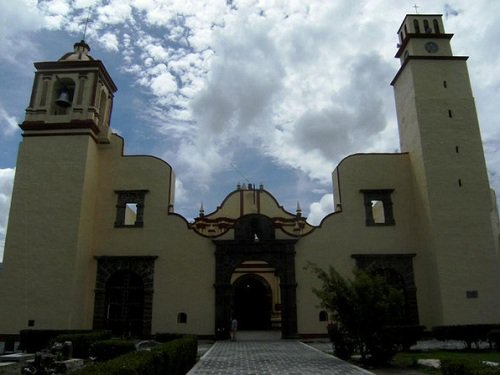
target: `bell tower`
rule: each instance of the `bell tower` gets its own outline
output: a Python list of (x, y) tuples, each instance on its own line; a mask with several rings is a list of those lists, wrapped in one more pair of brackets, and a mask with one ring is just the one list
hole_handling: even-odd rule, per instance
[[(419, 311), (422, 319), (435, 325), (486, 323), (498, 322), (500, 307), (499, 264), (496, 252), (496, 241), (492, 229), (490, 213), (493, 207), (478, 120), (466, 63), (467, 57), (453, 55), (450, 43), (453, 35), (445, 32), (441, 15), (406, 15), (398, 31), (399, 39), (398, 50), (395, 57), (400, 59), (401, 67), (393, 80), (400, 137), (401, 151), (408, 153), (411, 164), (417, 217), (414, 229), (419, 239), (416, 260), (426, 272), (417, 276), (425, 287), (418, 290), (418, 298), (432, 301), (432, 310)], [(477, 311), (484, 312), (479, 321)]]
[(89, 55), (90, 46), (82, 40), (74, 45), (74, 51), (64, 55), (57, 61), (35, 63), (36, 70), (31, 98), (26, 113), (25, 119), (21, 126), (27, 136), (41, 131), (45, 133), (72, 132), (86, 132), (95, 137), (99, 143), (109, 142), (110, 132), (109, 124), (113, 101), (113, 96), (117, 89), (101, 61), (95, 59)]
[(66, 54), (56, 61), (34, 63), (36, 69), (32, 93), (25, 119), (20, 126), (23, 131), (19, 149), (5, 247), (3, 277), (10, 282), (2, 284), (0, 299), (7, 305), (16, 306), (16, 313), (12, 314), (6, 309), (0, 309), (0, 332), (15, 333), (24, 328), (47, 329), (87, 329), (92, 327), (92, 316), (82, 311), (92, 311), (92, 301), (86, 294), (87, 287), (95, 282), (95, 268), (93, 261), (94, 227), (98, 210), (97, 201), (102, 191), (99, 187), (100, 170), (104, 168), (103, 156), (113, 147), (109, 124), (114, 94), (116, 87), (101, 61), (93, 59), (89, 54), (90, 47), (82, 40), (74, 45), (74, 51)]

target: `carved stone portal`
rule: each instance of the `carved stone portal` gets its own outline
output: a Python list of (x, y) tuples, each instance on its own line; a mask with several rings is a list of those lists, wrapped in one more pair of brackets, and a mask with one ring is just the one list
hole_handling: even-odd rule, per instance
[(229, 337), (230, 320), (232, 311), (233, 293), (231, 282), (231, 276), (236, 268), (246, 261), (258, 260), (266, 262), (275, 269), (275, 273), (280, 279), (280, 285), (282, 312), (282, 338), (297, 338), (296, 278), (295, 273), (295, 244), (298, 240), (255, 240), (250, 240), (213, 240), (216, 247), (216, 275), (215, 292), (216, 320), (215, 324), (216, 330), (216, 338), (225, 339)]

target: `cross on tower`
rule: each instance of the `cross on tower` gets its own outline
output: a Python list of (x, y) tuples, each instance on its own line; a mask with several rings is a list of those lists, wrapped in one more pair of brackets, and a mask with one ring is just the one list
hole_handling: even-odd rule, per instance
[(91, 9), (93, 8), (89, 7), (88, 13), (85, 23), (83, 35), (82, 40), (85, 40), (87, 29), (90, 19), (91, 11)]
[(418, 9), (419, 7), (416, 3), (413, 7), (415, 8), (415, 13), (418, 14)]

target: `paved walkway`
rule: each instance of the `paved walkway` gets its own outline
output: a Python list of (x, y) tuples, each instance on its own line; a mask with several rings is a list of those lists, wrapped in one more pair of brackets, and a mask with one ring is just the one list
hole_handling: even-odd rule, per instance
[(300, 342), (291, 340), (282, 340), (280, 341), (218, 341), (210, 348), (195, 366), (187, 375), (324, 375), (328, 374), (351, 375), (374, 375), (372, 373), (352, 365)]

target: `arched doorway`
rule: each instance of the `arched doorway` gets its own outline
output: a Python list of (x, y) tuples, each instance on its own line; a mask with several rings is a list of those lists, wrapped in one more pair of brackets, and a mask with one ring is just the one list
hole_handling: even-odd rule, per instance
[(244, 262), (258, 259), (266, 263), (275, 270), (275, 276), (279, 278), (280, 310), (280, 322), (282, 338), (293, 339), (297, 337), (297, 320), (296, 291), (297, 285), (295, 277), (295, 247), (296, 239), (292, 240), (261, 239), (252, 237), (252, 240), (245, 239), (233, 240), (214, 240), (216, 247), (216, 269), (215, 296), (215, 334), (218, 339), (227, 339), (229, 335), (231, 318), (234, 311), (233, 300), (233, 287), (231, 283), (231, 278), (235, 270)]
[(271, 328), (272, 298), (272, 293), (271, 288), (265, 279), (257, 275), (247, 274), (237, 279), (233, 285), (233, 296), (234, 316), (238, 321), (238, 327), (242, 330), (266, 330)]
[(144, 285), (140, 276), (129, 270), (121, 270), (114, 273), (108, 280), (106, 284), (105, 296), (106, 316), (105, 325), (107, 329), (111, 330), (114, 335), (129, 336), (141, 336), (143, 326), (144, 296)]

